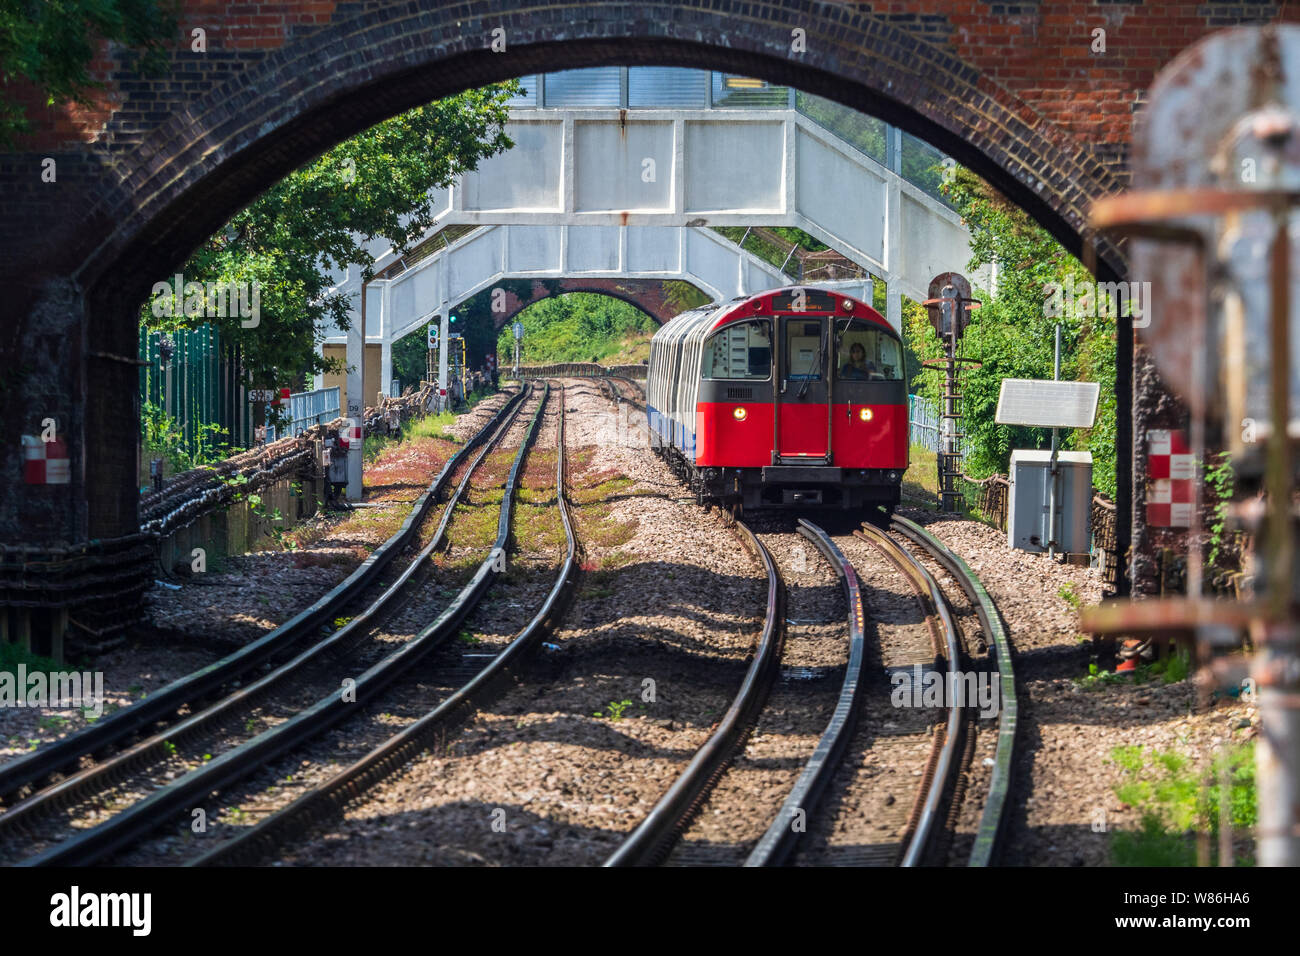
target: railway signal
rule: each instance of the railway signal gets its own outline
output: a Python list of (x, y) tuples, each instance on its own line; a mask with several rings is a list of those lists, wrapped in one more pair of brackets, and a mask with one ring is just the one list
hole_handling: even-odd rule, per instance
[(960, 439), (965, 435), (958, 430), (958, 423), (963, 416), (958, 381), (958, 367), (962, 364), (980, 365), (958, 355), (958, 344), (970, 322), (970, 312), (981, 303), (971, 298), (969, 282), (960, 273), (946, 272), (933, 278), (929, 287), (930, 298), (922, 303), (928, 307), (931, 322), (944, 345), (945, 357), (941, 360), (923, 363), (922, 368), (945, 371), (945, 380), (941, 418), (941, 446), (936, 459), (941, 497), (941, 509), (946, 512), (959, 512), (963, 496), (958, 490), (957, 480), (962, 474)]

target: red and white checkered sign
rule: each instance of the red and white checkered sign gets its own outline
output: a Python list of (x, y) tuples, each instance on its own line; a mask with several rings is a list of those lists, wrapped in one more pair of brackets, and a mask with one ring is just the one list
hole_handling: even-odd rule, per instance
[(354, 444), (358, 446), (362, 443), (362, 429), (360, 423), (355, 419), (348, 419), (349, 424), (340, 428), (339, 433), (340, 444), (342, 449), (350, 449)]
[(41, 437), (24, 435), (22, 441), (24, 452), (24, 479), (27, 484), (70, 484), (70, 461), (66, 445), (60, 438), (46, 443)]
[(1192, 455), (1189, 451), (1185, 433), (1180, 430), (1150, 430), (1148, 434), (1149, 445), (1148, 476), (1150, 480), (1146, 509), (1148, 525), (1158, 527), (1189, 527), (1191, 523), (1194, 494), (1195, 469)]

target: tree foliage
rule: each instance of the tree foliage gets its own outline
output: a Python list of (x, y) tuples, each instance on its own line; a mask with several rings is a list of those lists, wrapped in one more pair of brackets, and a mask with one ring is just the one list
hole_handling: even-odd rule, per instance
[[(982, 300), (960, 344), (960, 354), (983, 364), (962, 372), (960, 386), (964, 401), (962, 428), (967, 437), (967, 473), (977, 478), (1007, 470), (1012, 448), (1045, 448), (1050, 442), (1050, 430), (997, 425), (994, 420), (1000, 385), (1004, 378), (1052, 379), (1055, 317), (1047, 315), (1045, 286), (1072, 278), (1077, 285), (1093, 278), (1050, 234), (973, 173), (958, 168), (945, 189), (970, 228), (972, 257), (967, 266), (970, 271), (995, 263), (998, 273), (998, 290), (976, 289), (973, 294)], [(1115, 494), (1115, 371), (1116, 319), (1095, 308), (1097, 316), (1079, 315), (1067, 308), (1058, 320), (1063, 324), (1061, 379), (1100, 382), (1101, 396), (1094, 428), (1062, 431), (1062, 448), (1091, 451), (1094, 463), (1093, 484), (1107, 495)], [(924, 307), (908, 302), (905, 311), (905, 329), (911, 345), (922, 358), (938, 358), (943, 352)], [(938, 403), (943, 375), (928, 371), (916, 379), (917, 391)]]
[(30, 121), (14, 90), (16, 80), (32, 83), (49, 106), (70, 102), (90, 106), (90, 94), (104, 85), (90, 76), (89, 67), (101, 42), (113, 41), (142, 54), (138, 67), (146, 76), (161, 73), (167, 62), (166, 45), (177, 36), (176, 0), (0, 0), (0, 147), (11, 148), (18, 136), (30, 129)]
[(380, 237), (401, 254), (434, 224), (435, 212), (429, 191), (448, 187), (456, 176), (476, 169), (480, 161), (514, 145), (504, 131), (508, 98), (516, 93), (516, 81), (451, 96), (392, 118), (340, 144), (267, 190), (192, 254), (182, 271), (186, 282), (258, 282), (261, 312), (256, 326), (246, 328), (239, 314), (215, 317), (176, 314), (156, 316), (153, 298), (142, 308), (142, 321), (151, 328), (166, 329), (212, 322), (221, 328), (224, 340), (241, 345), (243, 365), (256, 385), (300, 387), (307, 377), (330, 367), (319, 355), (320, 329), (327, 325), (347, 330), (351, 305), (348, 296), (330, 290), (335, 281), (330, 272), (358, 265), (365, 280), (373, 275), (373, 262), (366, 245)]
[[(621, 352), (631, 336), (649, 337), (658, 326), (647, 313), (624, 301), (596, 293), (570, 293), (539, 301), (522, 310), (516, 318), (525, 326), (521, 360), (525, 364), (543, 364), (585, 361), (600, 362)], [(508, 364), (513, 352), (513, 334), (508, 324), (500, 333), (497, 348), (503, 364)]]

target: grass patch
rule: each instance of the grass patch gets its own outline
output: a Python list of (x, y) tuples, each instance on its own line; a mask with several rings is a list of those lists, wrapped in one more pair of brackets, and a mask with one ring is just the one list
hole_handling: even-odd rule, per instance
[[(1120, 768), (1121, 781), (1112, 788), (1119, 799), (1140, 812), (1139, 828), (1131, 831), (1117, 830), (1111, 834), (1111, 853), (1117, 866), (1192, 866), (1196, 864), (1195, 834), (1208, 833), (1217, 838), (1220, 822), (1220, 801), (1226, 798), (1229, 818), (1234, 832), (1245, 832), (1256, 826), (1257, 804), (1254, 771), (1254, 742), (1229, 746), (1205, 767), (1199, 767), (1191, 757), (1178, 751), (1130, 746), (1113, 748), (1107, 762)], [(1211, 841), (1211, 856), (1217, 856), (1217, 839)], [(1225, 772), (1229, 783), (1225, 791), (1220, 782)], [(1254, 862), (1249, 857), (1234, 862), (1249, 864)]]
[(512, 532), (516, 542), (525, 542), (530, 550), (562, 551), (566, 546), (567, 542), (557, 509), (552, 505), (538, 505), (520, 502), (515, 507), (512, 522)]
[(0, 643), (0, 672), (8, 673), (14, 675), (16, 680), (17, 669), (20, 664), (25, 665), (28, 675), (37, 672), (58, 672), (64, 670), (63, 666), (51, 658), (38, 655), (15, 643)]
[[(458, 507), (447, 529), (446, 536), (450, 548), (481, 550), (489, 549), (495, 540), (500, 516), (498, 508), (494, 507), (470, 505), (462, 502)], [(481, 558), (473, 559), (473, 564), (478, 564)]]
[(929, 502), (937, 502), (939, 498), (939, 487), (937, 469), (937, 454), (919, 446), (912, 445), (909, 450), (909, 466), (902, 479), (902, 490), (904, 495), (916, 499)]
[(614, 518), (611, 513), (612, 509), (609, 504), (595, 503), (579, 507), (575, 512), (575, 522), (578, 527), (580, 539), (586, 543), (604, 548), (614, 548), (625, 544), (633, 538), (639, 521), (624, 521)]
[(1176, 683), (1186, 679), (1190, 672), (1190, 657), (1187, 651), (1176, 651), (1163, 660), (1148, 662), (1139, 662), (1135, 670), (1122, 672), (1112, 672), (1100, 669), (1095, 662), (1090, 663), (1088, 675), (1074, 680), (1077, 685), (1087, 690), (1095, 690), (1105, 686), (1119, 684), (1143, 684), (1158, 679), (1164, 684)]

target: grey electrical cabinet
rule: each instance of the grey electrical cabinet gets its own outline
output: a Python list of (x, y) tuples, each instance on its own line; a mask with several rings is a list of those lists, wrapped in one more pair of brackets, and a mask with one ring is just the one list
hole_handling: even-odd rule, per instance
[[(1010, 547), (1033, 552), (1047, 552), (1048, 536), (1051, 452), (1046, 450), (1013, 450), (1010, 462), (1008, 513), (1008, 543)], [(1057, 496), (1055, 538), (1058, 552), (1085, 554), (1091, 551), (1091, 541), (1092, 457), (1089, 452), (1058, 452)]]

